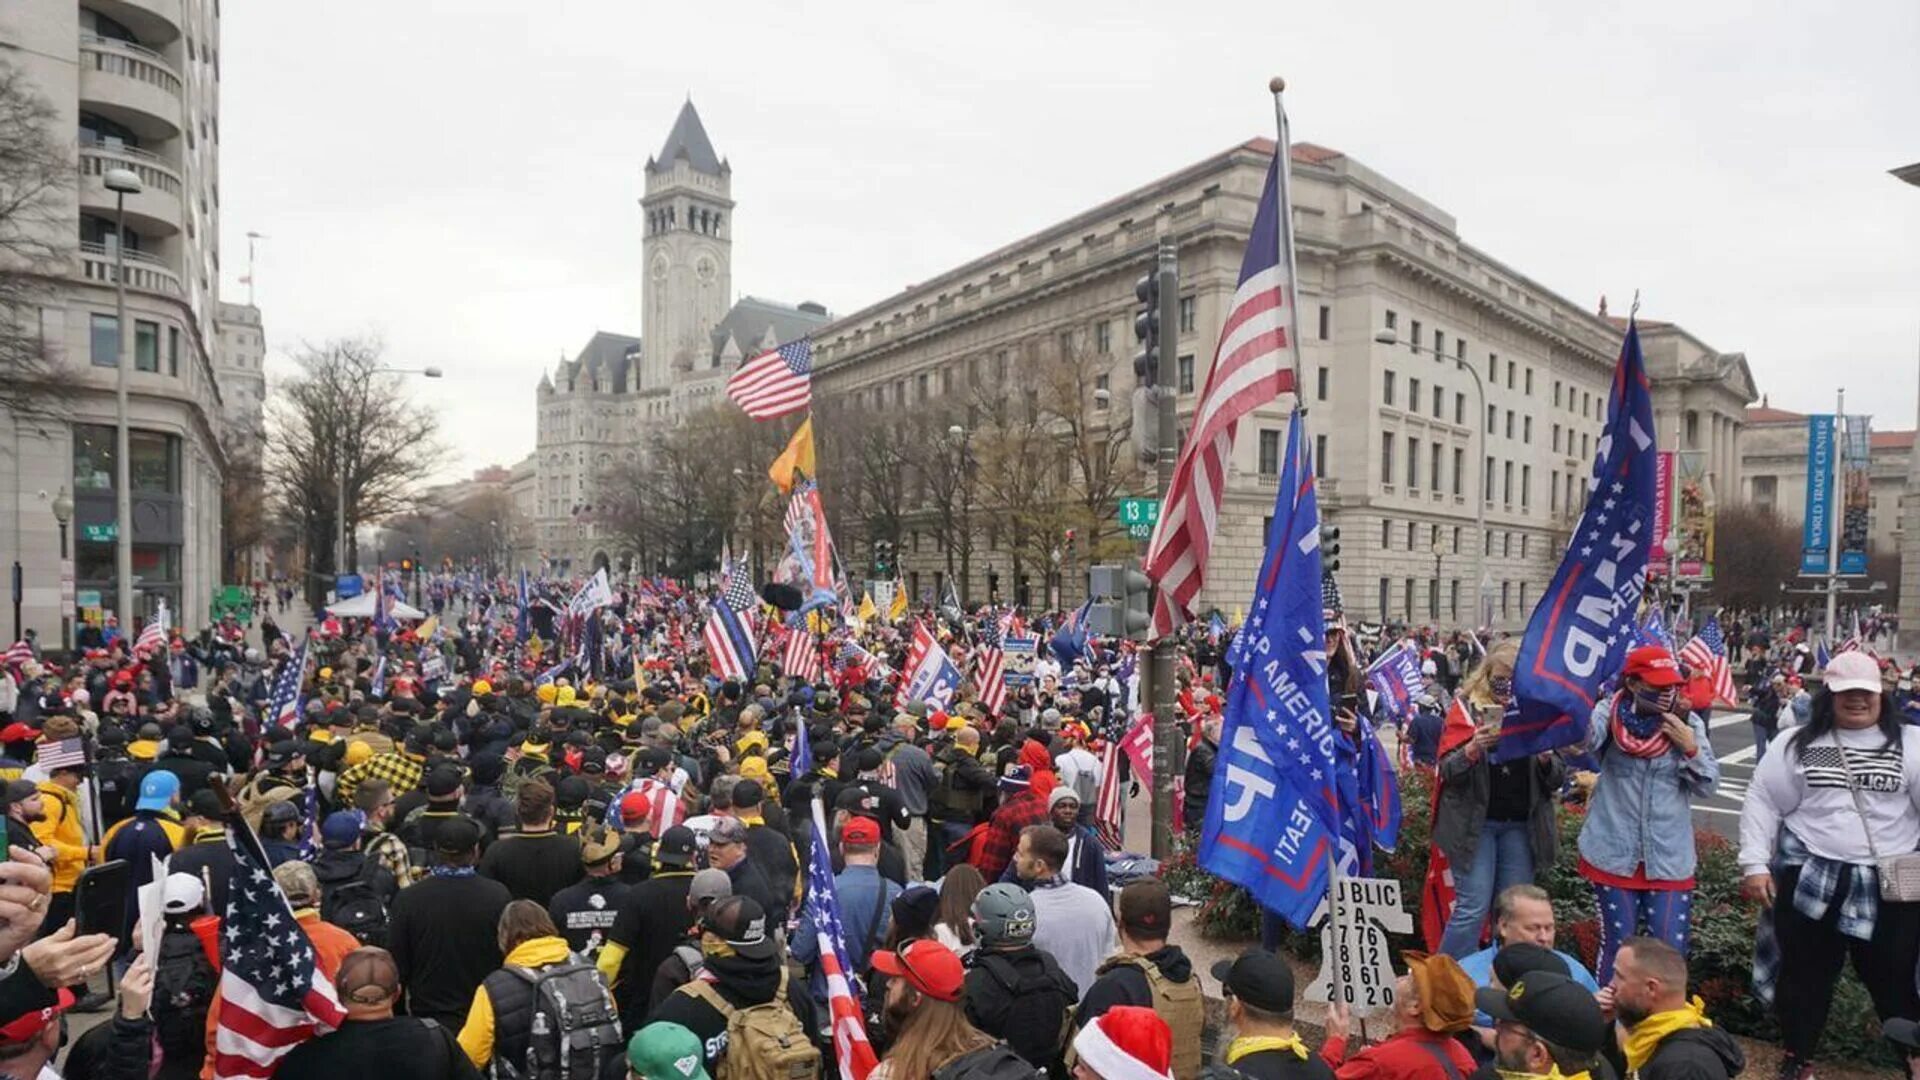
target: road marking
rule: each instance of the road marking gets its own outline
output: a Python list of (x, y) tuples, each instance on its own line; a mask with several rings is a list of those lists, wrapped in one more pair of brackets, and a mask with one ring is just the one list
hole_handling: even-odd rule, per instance
[(1730, 809), (1717, 807), (1694, 805), (1694, 811), (1718, 814), (1736, 817), (1740, 816), (1742, 811), (1739, 809)]
[(1752, 714), (1748, 712), (1735, 712), (1709, 719), (1708, 724), (1710, 730), (1718, 730), (1732, 725), (1736, 723), (1750, 723)]
[(1756, 754), (1755, 746), (1748, 745), (1739, 748), (1719, 757), (1718, 760), (1721, 765), (1740, 764), (1752, 760)]

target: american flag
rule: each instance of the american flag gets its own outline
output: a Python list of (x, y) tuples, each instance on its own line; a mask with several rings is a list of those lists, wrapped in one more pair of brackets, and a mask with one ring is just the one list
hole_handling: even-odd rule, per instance
[(1704, 673), (1711, 683), (1715, 699), (1730, 705), (1735, 703), (1736, 691), (1723, 633), (1716, 616), (1710, 616), (1700, 630), (1681, 650), (1680, 660), (1693, 670)]
[(33, 659), (32, 649), (25, 640), (21, 639), (14, 642), (7, 650), (4, 657), (5, 664), (10, 667), (19, 667)]
[(817, 798), (812, 805), (812, 839), (804, 913), (817, 932), (819, 965), (827, 983), (830, 1027), (841, 1080), (865, 1080), (878, 1064), (863, 1023), (862, 992), (850, 968), (831, 864), (824, 809)]
[(331, 980), (320, 970), (316, 952), (270, 872), (268, 859), (253, 831), (236, 817), (229, 825), (228, 843), (234, 854), (232, 883), (220, 931), (222, 1005), (216, 1029), (213, 1066), (216, 1080), (269, 1077), (276, 1071), (279, 1060), (301, 1042), (339, 1027), (347, 1019)]
[(1007, 694), (1004, 676), (1005, 656), (1001, 625), (998, 619), (988, 617), (980, 622), (980, 640), (973, 652), (972, 672), (981, 704), (990, 715), (998, 716), (1004, 708)]
[(300, 648), (284, 660), (271, 692), (266, 715), (271, 723), (278, 727), (290, 729), (298, 719), (299, 708), (298, 703), (299, 693), (303, 682), (310, 637), (301, 643)]
[(643, 795), (647, 807), (646, 818), (648, 835), (659, 838), (667, 828), (684, 823), (687, 815), (687, 806), (670, 784), (656, 777), (642, 777), (631, 784), (628, 789), (610, 803), (607, 816), (609, 824), (629, 829), (636, 823), (625, 821), (621, 818), (620, 804), (624, 801), (625, 795), (636, 792)]
[(746, 362), (730, 376), (727, 385), (727, 395), (753, 419), (763, 421), (810, 408), (811, 339), (802, 338), (756, 356)]
[(370, 678), (370, 692), (377, 698), (384, 698), (386, 694), (386, 681), (387, 656), (383, 653), (378, 658)]
[(790, 749), (790, 758), (789, 765), (790, 775), (797, 778), (811, 771), (813, 764), (808, 728), (804, 717), (797, 717), (795, 731)]
[(744, 568), (736, 567), (728, 574), (722, 589), (722, 595), (733, 610), (744, 615), (755, 609), (757, 599), (749, 573), (743, 572)]
[(752, 628), (746, 620), (730, 603), (726, 597), (717, 597), (711, 602), (703, 636), (715, 673), (726, 679), (744, 680), (755, 666), (756, 643)]
[(154, 616), (145, 622), (135, 642), (135, 652), (151, 652), (165, 648), (168, 628), (168, 615), (166, 607), (162, 602)]
[(818, 681), (822, 675), (821, 657), (812, 632), (804, 627), (794, 627), (788, 629), (784, 646), (782, 666), (788, 677), (800, 682), (811, 683)]
[(54, 769), (83, 766), (88, 763), (84, 740), (77, 736), (64, 740), (40, 742), (35, 751), (35, 764), (48, 772)]
[(1223, 500), (1228, 460), (1239, 420), (1253, 409), (1296, 387), (1297, 351), (1289, 327), (1294, 322), (1290, 209), (1286, 196), (1288, 143), (1284, 119), (1243, 260), (1240, 277), (1187, 438), (1181, 447), (1164, 510), (1155, 528), (1145, 563), (1147, 574), (1158, 583), (1150, 633), (1155, 638), (1165, 635), (1190, 616), (1201, 587)]
[(1103, 846), (1109, 851), (1124, 850), (1124, 800), (1121, 794), (1120, 769), (1120, 750), (1117, 741), (1109, 740), (1102, 753), (1102, 775), (1096, 798), (1095, 815), (1095, 831)]

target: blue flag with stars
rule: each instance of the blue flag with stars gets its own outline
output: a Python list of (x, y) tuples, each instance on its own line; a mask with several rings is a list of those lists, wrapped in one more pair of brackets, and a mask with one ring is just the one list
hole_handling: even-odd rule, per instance
[(1269, 542), (1247, 620), (1229, 651), (1232, 675), (1198, 854), (1199, 864), (1211, 873), (1247, 888), (1263, 906), (1303, 929), (1326, 892), (1334, 857), (1351, 864), (1354, 851), (1343, 842), (1342, 806), (1358, 807), (1352, 768), (1340, 769), (1336, 759), (1339, 737), (1329, 707), (1321, 583), (1320, 526), (1311, 463), (1303, 442), (1304, 417), (1296, 410), (1290, 423)]
[(1586, 738), (1590, 713), (1605, 681), (1620, 670), (1638, 635), (1636, 617), (1645, 588), (1649, 543), (1652, 538), (1656, 498), (1656, 447), (1652, 404), (1636, 326), (1630, 319), (1614, 374), (1606, 417), (1588, 486), (1588, 499), (1557, 572), (1531, 614), (1513, 672), (1515, 708), (1509, 710), (1490, 760), (1501, 763), (1569, 745)]

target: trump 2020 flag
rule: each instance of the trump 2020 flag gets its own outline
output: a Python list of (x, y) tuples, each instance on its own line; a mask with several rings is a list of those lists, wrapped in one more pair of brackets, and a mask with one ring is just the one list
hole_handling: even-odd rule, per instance
[[(1321, 592), (1320, 526), (1311, 465), (1303, 448), (1304, 417), (1296, 410), (1291, 420), (1268, 547), (1247, 620), (1229, 653), (1233, 673), (1199, 849), (1199, 864), (1212, 873), (1249, 889), (1261, 905), (1303, 929), (1327, 890), (1330, 864), (1342, 849), (1342, 797), (1335, 752), (1339, 739), (1329, 708)], [(1343, 805), (1357, 804), (1357, 794), (1350, 794)]]
[(915, 627), (904, 676), (896, 697), (896, 706), (902, 708), (913, 701), (926, 701), (930, 706), (945, 710), (951, 708), (961, 679), (960, 672), (937, 642), (924, 622), (918, 622)]
[(863, 1022), (862, 992), (849, 968), (848, 957), (832, 871), (823, 804), (816, 798), (812, 807), (812, 840), (803, 921), (815, 929), (818, 946), (818, 961), (827, 985), (830, 1028), (841, 1080), (865, 1080), (877, 1065), (877, 1057), (867, 1035)]
[(1514, 676), (1515, 709), (1510, 710), (1490, 760), (1508, 761), (1575, 743), (1586, 736), (1588, 719), (1602, 683), (1619, 670), (1636, 639), (1636, 616), (1645, 586), (1648, 551), (1655, 519), (1656, 453), (1652, 403), (1635, 323), (1630, 319), (1613, 379), (1606, 418), (1588, 487), (1588, 499), (1557, 573), (1532, 613), (1518, 654)]
[(1368, 684), (1379, 696), (1378, 713), (1398, 720), (1410, 715), (1414, 701), (1425, 688), (1418, 649), (1410, 642), (1404, 640), (1381, 655), (1367, 671)]

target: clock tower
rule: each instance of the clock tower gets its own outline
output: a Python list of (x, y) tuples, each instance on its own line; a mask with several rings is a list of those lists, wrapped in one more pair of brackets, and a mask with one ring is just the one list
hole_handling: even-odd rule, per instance
[(730, 164), (718, 157), (690, 99), (683, 106), (659, 154), (644, 165), (642, 325), (643, 353), (640, 386), (648, 390), (670, 386), (681, 372), (708, 370), (716, 362), (710, 334), (728, 310), (731, 294), (731, 247), (733, 202), (730, 197)]

